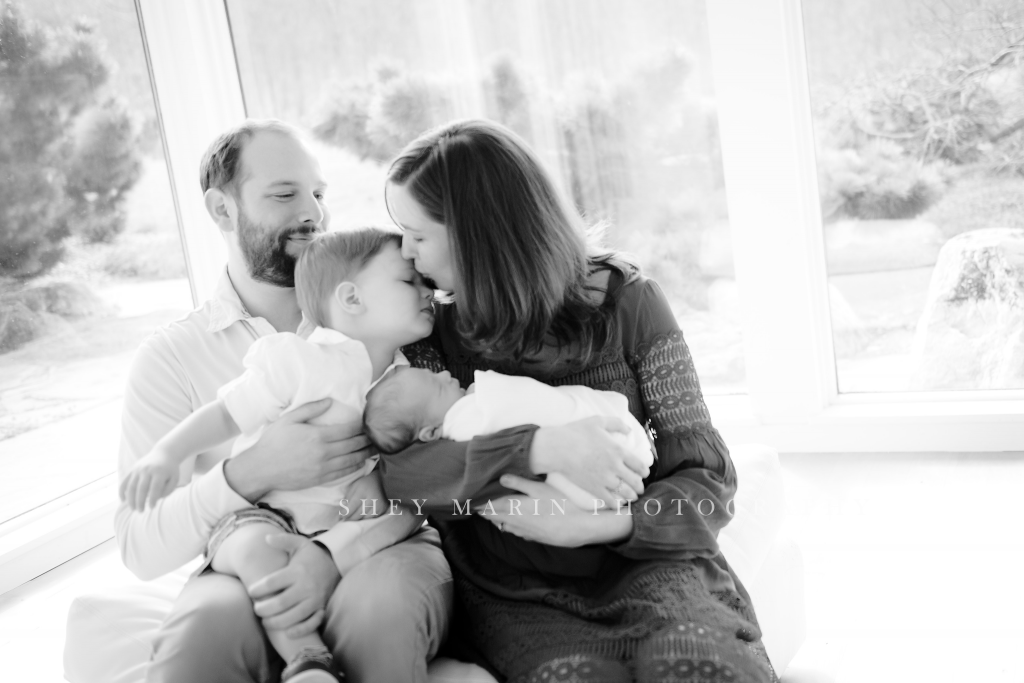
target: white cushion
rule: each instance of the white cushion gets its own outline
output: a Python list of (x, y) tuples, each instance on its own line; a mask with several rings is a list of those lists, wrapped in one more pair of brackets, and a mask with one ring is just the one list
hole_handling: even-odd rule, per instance
[[(719, 536), (720, 547), (752, 597), (764, 634), (764, 642), (777, 672), (781, 675), (804, 639), (803, 584), (800, 551), (788, 538), (780, 536), (785, 506), (781, 467), (776, 450), (760, 444), (742, 444), (731, 449), (740, 486), (735, 501), (735, 517)], [(133, 581), (118, 589), (79, 597), (72, 602), (69, 612), (64, 657), (65, 678), (72, 683), (142, 683), (154, 637), (190, 572), (190, 566), (150, 582)], [(440, 658), (428, 667), (431, 683), (494, 683), (493, 677), (476, 665)]]
[(782, 529), (785, 513), (785, 496), (781, 465), (775, 449), (759, 444), (743, 444), (729, 448), (737, 472), (738, 488), (735, 498), (734, 518), (719, 534), (719, 546), (729, 563), (746, 587), (753, 582)]

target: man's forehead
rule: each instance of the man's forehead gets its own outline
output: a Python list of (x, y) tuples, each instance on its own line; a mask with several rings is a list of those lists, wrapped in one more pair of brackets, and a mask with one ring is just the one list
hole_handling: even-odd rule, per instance
[(290, 134), (277, 131), (258, 131), (244, 148), (240, 158), (240, 176), (243, 183), (250, 180), (255, 180), (264, 186), (272, 186), (276, 185), (294, 187), (310, 184), (325, 185), (318, 163), (302, 142)]

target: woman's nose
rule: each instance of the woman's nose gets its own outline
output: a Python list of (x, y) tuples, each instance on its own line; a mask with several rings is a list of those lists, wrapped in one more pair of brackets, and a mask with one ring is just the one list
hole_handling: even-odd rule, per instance
[(413, 260), (416, 256), (412, 240), (406, 236), (403, 235), (401, 243), (401, 256), (407, 260)]

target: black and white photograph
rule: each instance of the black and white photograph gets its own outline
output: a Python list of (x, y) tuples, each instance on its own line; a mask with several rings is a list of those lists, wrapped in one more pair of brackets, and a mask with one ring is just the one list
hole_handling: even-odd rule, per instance
[(1024, 683), (1024, 514), (1015, 501), (1024, 487), (1024, 0), (0, 0), (0, 680), (24, 683)]

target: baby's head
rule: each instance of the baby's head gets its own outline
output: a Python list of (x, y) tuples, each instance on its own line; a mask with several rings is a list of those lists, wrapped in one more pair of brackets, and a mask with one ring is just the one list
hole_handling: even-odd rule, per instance
[(446, 412), (466, 393), (448, 372), (434, 373), (424, 369), (401, 366), (394, 369), (379, 381), (368, 393), (364, 416), (364, 431), (381, 453), (388, 454), (397, 452), (417, 440), (428, 441), (440, 438), (442, 425)]
[(432, 290), (426, 287), (410, 261), (401, 256), (401, 233), (379, 228), (363, 228), (358, 230), (320, 234), (310, 241), (299, 257), (295, 272), (296, 290), (299, 306), (310, 321), (319, 326), (334, 329), (367, 344), (385, 344), (397, 348), (428, 336), (433, 326)]

